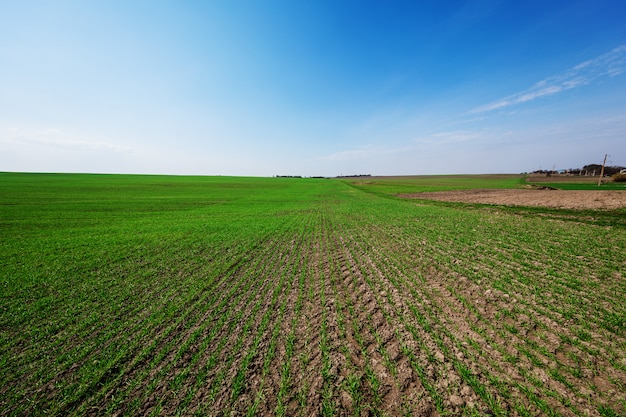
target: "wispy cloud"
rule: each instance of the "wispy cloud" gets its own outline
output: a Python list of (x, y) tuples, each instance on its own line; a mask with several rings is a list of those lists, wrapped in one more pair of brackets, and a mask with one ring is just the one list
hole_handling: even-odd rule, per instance
[(476, 108), (470, 113), (483, 113), (506, 108), (511, 106), (528, 102), (538, 99), (542, 97), (551, 96), (581, 86), (586, 85), (599, 78), (604, 77), (614, 77), (626, 71), (626, 45), (622, 45), (607, 53), (577, 65), (570, 69), (560, 74), (546, 78), (526, 90), (514, 94), (491, 103)]
[(378, 154), (388, 152), (388, 149), (378, 146), (366, 145), (356, 149), (352, 149), (336, 152), (322, 157), (319, 159), (325, 160), (336, 161), (355, 160), (372, 157)]
[(415, 139), (418, 141), (427, 143), (431, 143), (439, 145), (446, 144), (458, 144), (482, 138), (482, 133), (474, 131), (456, 130), (458, 131), (449, 131), (439, 132), (431, 135), (425, 138)]
[(417, 152), (425, 147), (455, 146), (480, 139), (484, 137), (484, 131), (456, 130), (454, 131), (443, 131), (426, 135), (414, 137), (407, 142), (403, 142), (395, 144), (373, 145), (375, 144), (364, 145), (354, 148), (336, 152), (328, 155), (322, 156), (319, 160), (332, 161), (351, 161), (371, 159), (373, 160), (385, 156), (391, 156), (395, 157), (408, 153)]
[(357, 148), (336, 152), (319, 158), (320, 160), (333, 161), (339, 161), (360, 160), (379, 157), (383, 155), (388, 155), (401, 153), (411, 149), (413, 147), (404, 145), (396, 147), (385, 145), (364, 145)]
[(127, 146), (103, 141), (80, 139), (70, 137), (59, 129), (52, 128), (34, 131), (27, 131), (17, 128), (10, 128), (3, 141), (9, 141), (13, 143), (17, 143), (68, 149), (83, 151), (87, 150), (92, 151), (101, 151), (126, 152), (132, 150)]

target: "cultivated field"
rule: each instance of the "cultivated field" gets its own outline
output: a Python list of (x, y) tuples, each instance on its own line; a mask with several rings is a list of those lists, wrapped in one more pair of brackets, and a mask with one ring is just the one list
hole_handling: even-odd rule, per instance
[(471, 190), (463, 190), (417, 193), (400, 195), (406, 198), (429, 199), (441, 201), (460, 202), (499, 205), (552, 207), (557, 208), (606, 210), (626, 208), (626, 190), (557, 190), (545, 189), (541, 190), (533, 189), (475, 189)]
[(626, 414), (626, 211), (622, 209), (598, 211), (480, 205), (397, 198), (395, 194), (458, 189), (522, 187), (518, 176), (315, 179), (23, 174), (1, 173), (0, 186), (0, 415), (265, 415), (510, 416), (546, 415), (613, 416)]

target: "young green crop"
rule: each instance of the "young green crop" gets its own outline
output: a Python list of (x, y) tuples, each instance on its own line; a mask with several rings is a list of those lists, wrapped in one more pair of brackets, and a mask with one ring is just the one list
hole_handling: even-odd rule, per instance
[(311, 414), (334, 415), (338, 413), (476, 415), (487, 411), (499, 415), (619, 415), (625, 413), (626, 294), (623, 249), (626, 245), (626, 226), (622, 210), (604, 212), (498, 207), (406, 200), (395, 197), (398, 193), (448, 189), (522, 186), (520, 176), (458, 176), (340, 179), (240, 178), (0, 173), (0, 407), (6, 415), (126, 415)]

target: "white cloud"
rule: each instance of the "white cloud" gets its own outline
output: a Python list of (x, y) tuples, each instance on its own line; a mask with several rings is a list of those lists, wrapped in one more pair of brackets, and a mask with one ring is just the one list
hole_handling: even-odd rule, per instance
[(622, 45), (607, 53), (577, 65), (565, 72), (542, 80), (526, 90), (514, 94), (491, 103), (476, 108), (470, 113), (483, 113), (501, 109), (518, 104), (530, 102), (539, 98), (553, 95), (581, 86), (586, 85), (603, 76), (614, 77), (626, 71), (626, 45)]
[(463, 131), (452, 131), (440, 132), (430, 135), (425, 138), (421, 138), (416, 140), (423, 141), (440, 145), (443, 144), (456, 144), (482, 138), (482, 133), (474, 131)]
[(373, 175), (399, 175), (420, 174), (522, 172), (544, 167), (571, 168), (593, 162), (607, 153), (614, 156), (615, 164), (621, 164), (624, 156), (620, 153), (626, 129), (626, 115), (617, 114), (562, 120), (551, 120), (546, 123), (529, 123), (521, 127), (493, 126), (474, 129), (443, 130), (434, 133), (419, 135), (397, 143), (373, 143), (336, 152), (318, 160), (315, 166), (322, 172), (331, 175), (342, 173), (369, 173)]
[(111, 142), (95, 140), (79, 139), (73, 137), (56, 128), (51, 128), (40, 130), (29, 131), (18, 128), (10, 128), (6, 134), (0, 137), (0, 141), (17, 145), (31, 145), (39, 147), (43, 146), (48, 147), (60, 148), (79, 151), (103, 151), (124, 152), (131, 151), (130, 147)]
[(54, 172), (127, 172), (133, 167), (132, 162), (138, 152), (128, 146), (95, 137), (89, 140), (81, 138), (80, 134), (70, 133), (55, 128), (5, 127), (0, 127), (0, 169), (7, 171)]
[(337, 161), (356, 160), (369, 158), (385, 154), (393, 153), (402, 151), (403, 148), (396, 149), (385, 146), (379, 146), (367, 145), (355, 149), (351, 149), (337, 152), (321, 157), (320, 160)]

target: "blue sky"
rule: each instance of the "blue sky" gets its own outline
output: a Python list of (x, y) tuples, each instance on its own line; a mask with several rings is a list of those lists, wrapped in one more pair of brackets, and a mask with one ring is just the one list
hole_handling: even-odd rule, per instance
[(326, 175), (357, 174), (392, 175), (466, 173), (515, 173), (539, 169), (579, 167), (589, 163), (600, 163), (607, 152), (610, 165), (626, 165), (626, 5), (621, 1), (504, 1), (488, 0), (432, 2), (310, 0), (268, 1), (28, 1), (0, 0), (0, 171), (138, 173), (221, 175)]

